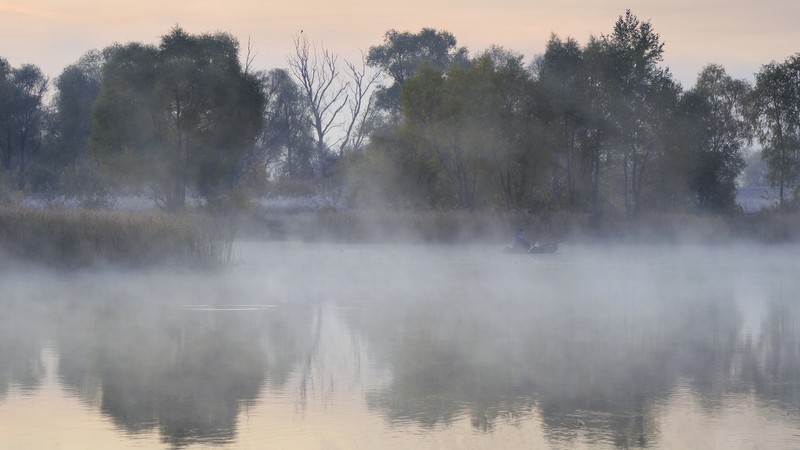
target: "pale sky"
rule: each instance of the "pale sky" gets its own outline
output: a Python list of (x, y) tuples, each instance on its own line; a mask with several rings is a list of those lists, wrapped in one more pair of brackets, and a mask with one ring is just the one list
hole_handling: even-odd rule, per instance
[(722, 64), (731, 75), (751, 80), (762, 64), (779, 61), (800, 51), (800, 0), (561, 0), (377, 0), (369, 2), (362, 0), (226, 0), (137, 0), (126, 2), (102, 0), (0, 0), (0, 54), (15, 67), (23, 63), (34, 63), (53, 78), (88, 50), (102, 48), (116, 42), (155, 43), (176, 24), (191, 33), (226, 31), (237, 37), (245, 49), (249, 37), (255, 57), (252, 67), (263, 70), (286, 66), (286, 55), (293, 50), (292, 39), (303, 29), (306, 36), (345, 58), (353, 59), (373, 45), (380, 44), (386, 31), (392, 29), (415, 32), (427, 27), (450, 31), (473, 56), (493, 44), (523, 54), (527, 62), (542, 52), (551, 32), (563, 37), (571, 36), (583, 45), (591, 35), (609, 34), (615, 21), (628, 8), (642, 20), (649, 20), (665, 45), (665, 64), (686, 88), (690, 88), (702, 67), (709, 63)]

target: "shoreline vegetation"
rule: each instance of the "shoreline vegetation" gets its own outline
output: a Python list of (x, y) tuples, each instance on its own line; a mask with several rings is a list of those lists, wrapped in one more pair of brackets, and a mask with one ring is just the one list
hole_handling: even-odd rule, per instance
[(537, 214), (508, 212), (420, 211), (408, 213), (388, 211), (383, 212), (322, 210), (313, 214), (314, 229), (319, 230), (317, 235), (303, 235), (304, 240), (331, 240), (347, 242), (387, 242), (408, 241), (424, 243), (459, 244), (474, 242), (510, 243), (516, 230), (521, 227), (531, 239), (542, 241), (566, 239), (570, 241), (592, 243), (647, 243), (670, 244), (674, 243), (721, 244), (739, 241), (766, 244), (780, 244), (800, 241), (800, 214), (779, 213), (769, 210), (751, 214), (731, 215), (709, 215), (669, 213), (651, 213), (635, 219), (568, 212), (549, 212)]
[[(176, 24), (154, 44), (131, 42), (88, 51), (51, 81), (33, 63), (14, 67), (0, 55), (0, 209), (0, 259), (0, 266), (21, 261), (60, 267), (82, 267), (106, 264), (146, 267), (166, 262), (181, 267), (219, 267), (234, 263), (234, 243), (255, 239), (344, 242), (508, 245), (519, 227), (534, 241), (567, 240), (577, 243), (776, 243), (800, 241), (798, 186), (800, 170), (800, 88), (800, 53), (761, 67), (753, 82), (732, 77), (722, 65), (708, 64), (699, 72), (694, 86), (686, 90), (663, 64), (665, 45), (649, 20), (642, 21), (629, 9), (617, 17), (610, 32), (582, 42), (552, 34), (543, 53), (532, 58), (497, 45), (473, 55), (449, 31), (423, 27), (419, 32), (390, 30), (357, 61), (345, 61), (304, 34), (296, 37), (285, 68), (255, 69), (234, 36), (224, 32), (191, 34)], [(263, 200), (272, 197), (323, 199), (311, 208), (290, 203), (281, 211)], [(148, 207), (101, 209), (114, 206), (120, 195), (149, 201)], [(767, 186), (768, 190), (747, 192), (748, 203), (739, 203), (740, 186)], [(769, 202), (778, 205), (771, 210), (751, 215), (744, 212)], [(64, 201), (60, 208), (23, 209), (37, 204)]]
[(143, 267), (165, 263), (194, 268), (206, 268), (227, 265), (233, 261), (232, 249), (234, 232), (230, 225), (211, 216), (197, 213), (169, 214), (158, 212), (136, 212), (74, 208), (39, 208), (12, 206), (0, 208), (0, 256), (4, 260), (62, 268), (77, 268), (106, 265), (129, 267)]
[(4, 262), (19, 262), (66, 269), (103, 266), (146, 267), (170, 264), (188, 268), (213, 268), (227, 266), (235, 262), (233, 240), (300, 240), (309, 242), (454, 244), (481, 243), (501, 246), (510, 241), (514, 231), (521, 226), (535, 240), (567, 239), (573, 242), (598, 243), (676, 243), (721, 244), (739, 241), (763, 244), (800, 242), (800, 214), (779, 213), (767, 210), (758, 213), (735, 215), (652, 214), (633, 220), (563, 212), (535, 214), (498, 212), (337, 210), (326, 208), (303, 212), (275, 212), (255, 207), (232, 211), (212, 213), (201, 209), (172, 214), (155, 211), (96, 210), (77, 208), (38, 208), (18, 206), (0, 206), (0, 256)]

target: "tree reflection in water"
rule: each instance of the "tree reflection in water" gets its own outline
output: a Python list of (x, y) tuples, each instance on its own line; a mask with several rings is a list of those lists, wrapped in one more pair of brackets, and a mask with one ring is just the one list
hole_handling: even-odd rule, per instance
[[(45, 370), (40, 356), (45, 340), (44, 325), (40, 319), (45, 313), (36, 307), (32, 307), (24, 300), (10, 293), (5, 293), (0, 306), (0, 373), (0, 401), (6, 396), (11, 385), (15, 385), (23, 391), (34, 391), (41, 385)], [(3, 287), (13, 289), (12, 285)]]
[(742, 332), (742, 318), (736, 306), (732, 289), (723, 284), (680, 291), (640, 292), (633, 286), (549, 294), (544, 290), (529, 298), (474, 298), (486, 292), (468, 287), (457, 296), (444, 298), (427, 297), (394, 302), (391, 308), (377, 302), (362, 302), (350, 319), (354, 328), (362, 329), (390, 366), (394, 377), (390, 386), (367, 397), (370, 408), (384, 412), (390, 424), (415, 423), (427, 428), (448, 425), (467, 413), (475, 429), (489, 432), (498, 421), (514, 421), (537, 414), (549, 440), (570, 446), (580, 434), (587, 442), (627, 448), (653, 446), (659, 442), (658, 415), (678, 383), (688, 381), (708, 408), (718, 408), (725, 393), (747, 385), (764, 398), (778, 398), (796, 408), (798, 401), (798, 308), (782, 303), (771, 307), (756, 346)]
[(69, 283), (23, 289), (19, 300), (7, 298), (3, 302), (4, 313), (0, 318), (0, 393), (5, 393), (11, 383), (33, 391), (41, 384), (44, 371), (41, 355), (44, 342), (52, 341), (58, 356), (58, 379), (64, 387), (99, 409), (121, 429), (134, 434), (157, 429), (165, 443), (178, 447), (200, 442), (215, 444), (231, 442), (235, 439), (237, 420), (241, 412), (255, 402), (264, 386), (279, 388), (286, 383), (308, 345), (310, 331), (307, 326), (310, 305), (300, 302), (282, 307), (226, 308), (231, 299), (218, 298), (224, 307), (184, 308), (186, 297), (162, 298), (149, 295), (148, 289), (128, 284), (111, 288), (91, 277), (80, 284)]
[[(237, 419), (242, 409), (256, 401), (268, 375), (272, 384), (280, 385), (287, 377), (300, 355), (290, 353), (300, 346), (295, 342), (302, 337), (303, 327), (293, 327), (292, 322), (297, 319), (295, 311), (257, 310), (236, 311), (216, 310), (184, 310), (166, 307), (157, 309), (157, 313), (129, 302), (114, 303), (113, 308), (95, 310), (103, 319), (95, 322), (99, 326), (85, 329), (86, 335), (68, 333), (63, 336), (85, 341), (74, 346), (65, 341), (65, 348), (85, 349), (88, 341), (93, 348), (89, 366), (68, 367), (70, 372), (83, 371), (83, 375), (63, 377), (65, 382), (97, 378), (102, 394), (101, 410), (122, 428), (132, 433), (157, 427), (164, 441), (178, 447), (198, 442), (215, 443), (232, 442), (235, 438)], [(60, 360), (85, 362), (87, 358), (80, 355), (73, 361), (73, 353), (63, 353)]]
[(800, 307), (795, 297), (788, 292), (799, 292), (776, 289), (778, 291), (768, 304), (768, 311), (763, 321), (760, 337), (756, 342), (748, 341), (741, 345), (744, 351), (740, 361), (741, 367), (737, 372), (743, 374), (746, 384), (753, 386), (760, 398), (774, 403), (796, 415), (800, 415)]
[[(637, 273), (629, 266), (629, 280), (598, 283), (603, 274), (587, 279), (553, 269), (525, 287), (494, 290), (503, 280), (468, 267), (458, 268), (454, 279), (423, 273), (401, 278), (391, 266), (382, 280), (367, 272), (342, 284), (341, 272), (317, 273), (324, 282), (302, 286), (280, 305), (228, 310), (220, 305), (265, 303), (259, 291), (235, 282), (219, 288), (217, 279), (199, 284), (193, 276), (183, 282), (146, 275), (124, 282), (86, 275), (77, 282), (66, 277), (48, 286), (28, 283), (1, 300), (4, 314), (0, 315), (0, 402), (11, 386), (33, 392), (43, 384), (42, 349), (50, 345), (58, 357), (58, 382), (111, 419), (117, 428), (129, 434), (158, 432), (162, 440), (173, 447), (236, 442), (241, 413), (261, 401), (265, 389), (290, 393), (297, 409), (335, 404), (336, 396), (363, 396), (370, 414), (383, 417), (391, 430), (418, 427), (431, 434), (467, 418), (475, 432), (490, 434), (502, 425), (536, 421), (553, 446), (653, 447), (662, 442), (661, 415), (678, 387), (690, 387), (692, 395), (711, 416), (729, 406), (730, 393), (750, 394), (800, 420), (800, 309), (793, 294), (800, 291), (797, 282), (771, 285), (758, 328), (747, 331), (730, 277), (700, 277), (693, 268), (660, 267)], [(371, 385), (359, 379), (367, 370), (380, 371)], [(186, 308), (188, 300), (211, 308)]]

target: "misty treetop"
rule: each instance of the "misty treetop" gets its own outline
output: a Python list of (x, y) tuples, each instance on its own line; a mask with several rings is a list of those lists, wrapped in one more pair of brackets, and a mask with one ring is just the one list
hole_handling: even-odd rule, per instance
[(5, 59), (0, 58), (0, 161), (4, 177), (15, 176), (17, 189), (23, 189), (26, 184), (26, 175), (35, 155), (41, 148), (45, 125), (45, 113), (43, 102), (49, 81), (38, 67), (29, 63), (13, 69)]
[(178, 27), (163, 37), (158, 47), (134, 43), (118, 47), (104, 69), (102, 89), (93, 110), (94, 127), (91, 136), (91, 146), (97, 159), (114, 171), (148, 183), (154, 188), (156, 201), (166, 210), (174, 211), (184, 206), (187, 187), (211, 196), (231, 171), (240, 156), (254, 142), (262, 126), (264, 101), (257, 78), (243, 71), (238, 58), (238, 42), (228, 34), (190, 35)]
[(399, 32), (393, 29), (386, 32), (382, 44), (370, 47), (368, 54), (367, 61), (370, 65), (381, 69), (391, 80), (391, 85), (380, 87), (376, 93), (378, 105), (387, 110), (396, 112), (399, 107), (401, 90), (406, 80), (414, 75), (424, 63), (443, 72), (454, 63), (469, 64), (468, 51), (465, 47), (457, 47), (457, 40), (451, 33), (430, 28), (423, 28), (419, 33)]
[[(190, 34), (177, 26), (162, 37), (158, 45), (131, 43), (88, 52), (52, 83), (33, 64), (14, 68), (0, 58), (0, 153), (2, 189), (77, 196), (85, 200), (130, 188), (149, 190), (162, 209), (180, 210), (190, 194), (212, 200), (235, 190), (261, 195), (278, 185), (306, 186), (298, 192), (319, 192), (354, 206), (376, 204), (398, 208), (524, 210), (560, 209), (578, 212), (619, 214), (634, 217), (649, 210), (734, 212), (736, 181), (744, 167), (744, 152), (755, 140), (763, 150), (770, 183), (780, 188), (782, 202), (800, 175), (800, 54), (763, 66), (754, 85), (730, 77), (721, 65), (706, 65), (693, 88), (685, 90), (662, 64), (666, 46), (652, 25), (627, 11), (617, 19), (609, 33), (590, 38), (586, 44), (552, 34), (543, 53), (532, 60), (496, 45), (472, 57), (450, 32), (428, 28), (415, 32), (390, 30), (357, 61), (346, 61), (302, 33), (294, 38), (294, 51), (286, 57), (288, 67), (253, 72), (249, 47), (242, 63), (239, 42), (227, 33)], [(48, 86), (55, 88), (50, 104), (46, 104)]]
[(749, 103), (750, 107), (751, 120), (755, 127), (757, 137), (763, 148), (763, 158), (769, 166), (768, 176), (771, 184), (779, 187), (781, 208), (784, 208), (784, 189), (795, 185), (800, 172), (800, 52), (790, 57), (783, 63), (771, 63), (763, 66), (760, 72), (756, 74), (756, 84)]
[(645, 209), (674, 210), (700, 209), (722, 211), (734, 208), (735, 180), (742, 168), (741, 150), (749, 141), (750, 126), (742, 119), (748, 84), (730, 78), (719, 66), (709, 66), (692, 92), (685, 92), (666, 69), (660, 66), (665, 46), (651, 26), (628, 12), (617, 21), (611, 34), (591, 39), (585, 46), (553, 34), (543, 55), (526, 69), (520, 56), (496, 47), (472, 59), (469, 64), (437, 65), (425, 62), (403, 81), (399, 122), (373, 136), (370, 156), (379, 171), (376, 182), (384, 181), (384, 194), (398, 204), (411, 200), (417, 207), (470, 209), (500, 206), (513, 209), (565, 208), (585, 212), (619, 211), (633, 217)]

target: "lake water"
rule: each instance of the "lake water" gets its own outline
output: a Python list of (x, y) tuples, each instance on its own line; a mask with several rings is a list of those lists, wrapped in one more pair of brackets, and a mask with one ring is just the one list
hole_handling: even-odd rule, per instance
[(160, 448), (301, 449), (452, 448), (467, 449), (566, 448), (779, 449), (800, 447), (800, 246), (747, 247), (637, 246), (623, 245), (581, 246), (564, 243), (555, 255), (505, 255), (495, 246), (355, 245), (245, 242), (237, 244), (238, 264), (221, 272), (91, 270), (62, 274), (2, 267), (0, 280), (0, 449), (143, 449)]

